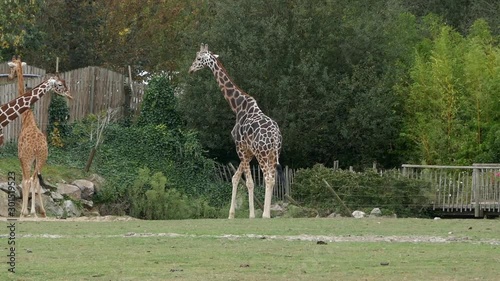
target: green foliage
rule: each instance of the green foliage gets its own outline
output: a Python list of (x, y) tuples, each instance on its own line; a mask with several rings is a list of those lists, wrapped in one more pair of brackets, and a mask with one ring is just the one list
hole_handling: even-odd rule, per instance
[(40, 39), (43, 32), (38, 24), (36, 15), (41, 11), (42, 1), (30, 1), (30, 3), (26, 3), (22, 1), (2, 1), (0, 4), (0, 59), (10, 59), (13, 53), (24, 55), (26, 51), (32, 48), (35, 49), (39, 48), (41, 45)]
[(49, 123), (47, 128), (47, 132), (49, 132), (49, 144), (58, 147), (64, 147), (63, 139), (68, 136), (70, 129), (68, 124), (69, 114), (69, 108), (66, 101), (66, 98), (58, 95), (52, 95), (52, 96), (48, 111), (49, 116), (48, 119)]
[(463, 37), (451, 28), (447, 26), (441, 26), (432, 41), (425, 41), (426, 47), (416, 52), (415, 63), (411, 71), (412, 83), (409, 88), (410, 94), (407, 103), (408, 115), (406, 119), (408, 136), (416, 143), (419, 152), (413, 160), (431, 164), (466, 164), (476, 161), (476, 155), (484, 155), (484, 136), (488, 135), (492, 125), (500, 120), (499, 115), (500, 63), (498, 56), (500, 49), (492, 36), (486, 23), (480, 20), (473, 24), (469, 36)]
[(122, 202), (127, 200), (127, 190), (134, 185), (137, 170), (147, 164), (153, 173), (161, 172), (178, 191), (190, 197), (196, 198), (206, 193), (213, 182), (212, 178), (213, 166), (212, 162), (203, 156), (203, 152), (196, 140), (196, 135), (191, 132), (179, 132), (175, 134), (168, 130), (165, 125), (148, 125), (140, 127), (124, 127), (117, 124), (110, 124), (103, 143), (99, 148), (94, 161), (93, 171), (100, 174), (107, 179), (107, 183), (99, 197), (99, 202)]
[(176, 219), (199, 218), (207, 218), (214, 217), (217, 213), (214, 207), (209, 206), (207, 202), (202, 198), (192, 199), (185, 194), (170, 185), (166, 177), (160, 171), (152, 174), (148, 168), (141, 168), (138, 172), (137, 178), (130, 190), (129, 201), (130, 199), (130, 215), (144, 219)]
[(174, 90), (169, 81), (169, 78), (165, 75), (154, 75), (148, 83), (148, 86), (145, 92), (143, 101), (141, 105), (141, 114), (138, 121), (138, 126), (153, 125), (165, 125), (170, 130), (175, 130), (180, 128), (181, 122), (177, 107), (177, 100), (174, 94)]
[[(393, 88), (396, 83), (408, 78), (406, 72), (412, 61), (411, 53), (419, 37), (416, 19), (396, 6), (384, 11), (382, 2), (367, 6), (361, 0), (350, 3), (330, 1), (312, 4), (304, 1), (263, 1), (220, 1), (214, 4), (217, 12), (199, 31), (197, 38), (207, 38), (209, 49), (218, 54), (237, 85), (256, 98), (261, 109), (278, 122), (284, 139), (283, 145), (282, 162), (295, 167), (311, 166), (315, 163), (331, 163), (336, 159), (345, 165), (369, 165), (376, 160), (387, 166), (395, 166), (401, 161), (395, 151), (404, 113), (402, 107), (404, 97), (395, 94)], [(199, 130), (202, 143), (209, 151), (210, 155), (224, 162), (235, 158), (234, 145), (228, 133), (234, 125), (235, 117), (220, 94), (211, 72), (204, 69), (186, 80), (186, 90), (181, 97), (181, 108), (189, 125)], [(199, 42), (197, 42), (188, 58), (192, 60)], [(239, 19), (237, 24), (226, 19)], [(232, 40), (237, 33), (239, 40)]]
[(399, 217), (412, 216), (422, 216), (421, 210), (428, 202), (426, 195), (430, 188), (429, 184), (421, 181), (404, 178), (396, 171), (388, 171), (381, 175), (371, 170), (361, 173), (355, 173), (348, 171), (331, 169), (321, 165), (316, 165), (312, 168), (299, 170), (294, 179), (291, 196), (305, 206), (317, 210), (323, 217), (333, 212), (349, 215), (347, 211), (339, 200), (329, 189), (323, 181), (327, 181), (348, 208), (354, 211), (355, 209), (369, 211), (373, 208), (377, 207), (387, 214), (396, 213)]

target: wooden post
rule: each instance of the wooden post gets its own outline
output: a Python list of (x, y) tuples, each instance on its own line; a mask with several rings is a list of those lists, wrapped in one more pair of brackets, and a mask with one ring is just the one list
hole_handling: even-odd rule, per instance
[(59, 57), (56, 57), (56, 74), (60, 73), (59, 72)]
[(285, 182), (283, 183), (284, 185), (284, 200), (285, 198), (284, 202), (287, 202), (288, 199), (287, 196), (288, 195), (290, 194), (290, 190), (289, 186), (290, 178), (289, 170), (288, 166), (285, 166), (284, 173)]
[(479, 189), (480, 183), (479, 172), (479, 168), (474, 168), (473, 171), (473, 184), (472, 189), (473, 187), (474, 208), (474, 213), (475, 217), (480, 217), (481, 214), (480, 209), (480, 198)]

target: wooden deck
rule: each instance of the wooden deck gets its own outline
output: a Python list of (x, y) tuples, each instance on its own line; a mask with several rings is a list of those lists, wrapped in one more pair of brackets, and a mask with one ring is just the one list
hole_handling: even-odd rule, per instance
[(408, 177), (427, 181), (431, 183), (431, 189), (428, 191), (428, 195), (431, 200), (432, 210), (445, 216), (462, 216), (466, 217), (470, 216), (477, 217), (500, 216), (500, 164), (474, 164), (471, 166), (447, 166), (419, 165), (403, 164), (403, 175)]

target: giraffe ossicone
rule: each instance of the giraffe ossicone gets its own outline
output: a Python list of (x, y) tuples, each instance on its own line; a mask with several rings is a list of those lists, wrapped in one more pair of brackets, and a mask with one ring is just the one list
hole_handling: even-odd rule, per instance
[(261, 111), (257, 104), (256, 100), (238, 87), (229, 76), (226, 70), (216, 55), (211, 53), (208, 49), (208, 45), (201, 43), (200, 50), (196, 53), (196, 57), (189, 70), (190, 74), (207, 67), (211, 70), (225, 98), (236, 115), (236, 123), (231, 133), (236, 145), (237, 153), (240, 159), (240, 163), (232, 179), (232, 190), (231, 205), (229, 213), (229, 219), (234, 218), (235, 212), (237, 187), (243, 173), (245, 173), (246, 185), (248, 190), (249, 206), (249, 218), (255, 218), (254, 205), (254, 184), (250, 169), (250, 162), (255, 156), (263, 173), (265, 181), (265, 193), (264, 208), (262, 218), (270, 218), (270, 209), (273, 191), (276, 179), (276, 170), (280, 167), (279, 160), (279, 156), (281, 148), (282, 137), (277, 123)]

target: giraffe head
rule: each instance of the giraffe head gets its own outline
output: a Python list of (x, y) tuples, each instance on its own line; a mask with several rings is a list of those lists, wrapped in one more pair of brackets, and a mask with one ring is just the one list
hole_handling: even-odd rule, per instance
[(69, 99), (73, 99), (74, 98), (70, 95), (68, 87), (66, 85), (65, 80), (61, 78), (57, 75), (53, 76), (51, 76), (47, 81), (50, 88), (52, 90), (57, 94), (65, 97)]
[(9, 79), (14, 79), (17, 75), (19, 68), (21, 68), (27, 64), (24, 62), (21, 63), (20, 59), (18, 57), (14, 56), (13, 57), (11, 62), (8, 62), (8, 64), (10, 68), (10, 73), (8, 76)]
[(218, 56), (219, 55), (211, 54), (208, 49), (208, 45), (202, 43), (200, 49), (201, 50), (196, 53), (196, 57), (191, 66), (189, 70), (189, 73), (193, 73), (207, 66), (212, 62), (213, 62), (213, 58), (217, 58)]

